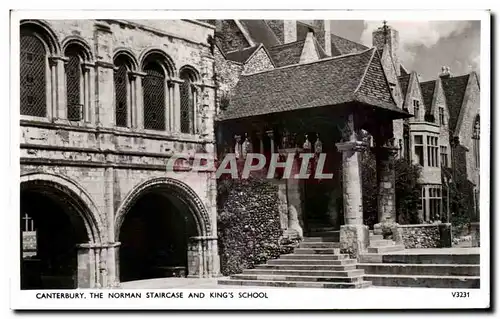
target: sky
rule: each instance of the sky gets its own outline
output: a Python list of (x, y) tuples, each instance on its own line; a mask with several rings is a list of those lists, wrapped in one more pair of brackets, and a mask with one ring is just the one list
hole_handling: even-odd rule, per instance
[[(422, 81), (435, 79), (441, 71), (442, 66), (449, 66), (453, 76), (466, 74), (472, 71), (479, 72), (480, 43), (480, 21), (388, 21), (387, 24), (399, 32), (400, 41), (399, 56), (401, 61), (408, 71), (416, 71), (420, 76)], [(331, 31), (335, 34), (370, 47), (372, 46), (372, 31), (381, 26), (383, 21), (343, 20), (345, 21), (331, 21)]]

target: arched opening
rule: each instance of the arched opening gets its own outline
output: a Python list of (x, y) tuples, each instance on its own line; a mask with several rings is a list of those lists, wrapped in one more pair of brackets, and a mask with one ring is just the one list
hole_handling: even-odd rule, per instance
[(115, 100), (115, 120), (116, 126), (122, 127), (126, 127), (130, 126), (132, 118), (131, 116), (132, 106), (134, 98), (134, 82), (130, 76), (130, 71), (134, 70), (134, 64), (131, 58), (126, 53), (120, 53), (115, 57), (114, 62), (115, 67), (114, 74)]
[(183, 82), (181, 83), (180, 88), (181, 112), (181, 132), (184, 133), (195, 134), (195, 109), (197, 96), (197, 92), (196, 88), (194, 84), (197, 80), (197, 74), (192, 68), (188, 67), (183, 67), (180, 71), (180, 77)]
[(68, 62), (65, 64), (66, 86), (67, 118), (71, 121), (77, 121), (84, 120), (85, 110), (89, 103), (89, 71), (84, 67), (84, 63), (90, 60), (89, 54), (83, 46), (75, 42), (67, 45), (64, 52)]
[(190, 273), (188, 262), (188, 251), (189, 241), (191, 237), (200, 235), (201, 231), (195, 214), (191, 205), (187, 204), (188, 198), (184, 198), (167, 185), (160, 185), (146, 189), (140, 193), (129, 207), (119, 228), (119, 240), (121, 244), (119, 252), (120, 276), (120, 281), (126, 281), (166, 277), (187, 277)]
[(20, 206), (21, 248), (21, 289), (73, 289), (82, 286), (82, 279), (88, 283), (92, 266), (88, 262), (82, 267), (79, 261), (78, 245), (95, 241), (93, 236), (84, 217), (86, 213), (86, 207), (76, 194), (55, 183), (41, 180), (32, 180), (21, 183)]

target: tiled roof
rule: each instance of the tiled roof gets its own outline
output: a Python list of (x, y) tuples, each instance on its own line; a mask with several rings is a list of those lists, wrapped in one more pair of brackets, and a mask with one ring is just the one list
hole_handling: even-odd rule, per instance
[(249, 47), (242, 50), (229, 52), (226, 53), (226, 59), (240, 63), (245, 63), (248, 59), (261, 45), (259, 44), (252, 47)]
[(227, 110), (222, 113), (218, 120), (228, 120), (316, 107), (329, 106), (356, 101), (398, 112), (406, 115), (408, 114), (397, 108), (392, 98), (379, 58), (373, 56), (377, 53), (373, 48), (360, 53), (321, 60), (309, 63), (288, 66), (241, 77), (235, 89), (235, 93)]
[(435, 88), (436, 82), (434, 79), (433, 81), (429, 81), (420, 83), (422, 97), (425, 109), (427, 113), (430, 113), (432, 108), (432, 104)]
[(268, 49), (272, 59), (276, 67), (280, 67), (299, 63), (300, 57), (301, 56), (305, 40), (301, 40), (303, 41), (298, 41), (281, 45), (275, 46)]
[(441, 80), (450, 116), (449, 127), (450, 130), (454, 131), (456, 127), (458, 119), (462, 106), (465, 93), (469, 79), (469, 74), (461, 76), (456, 77), (442, 78)]
[(359, 52), (363, 51), (368, 49), (368, 47), (358, 43), (333, 34), (331, 34), (331, 38), (332, 56), (342, 55), (347, 54)]
[(322, 47), (318, 42), (316, 38), (314, 38), (314, 42), (316, 49), (317, 50), (319, 59), (321, 59), (329, 57), (326, 53)]
[(407, 93), (409, 84), (410, 76), (410, 74), (406, 74), (406, 75), (399, 76), (398, 79), (402, 90), (403, 96), (403, 98), (406, 98)]
[(401, 75), (404, 75), (409, 74), (403, 65), (401, 63), (400, 67), (400, 71)]
[(268, 48), (281, 44), (279, 40), (271, 29), (264, 20), (239, 20), (241, 24), (245, 27), (250, 36), (255, 43), (261, 43)]

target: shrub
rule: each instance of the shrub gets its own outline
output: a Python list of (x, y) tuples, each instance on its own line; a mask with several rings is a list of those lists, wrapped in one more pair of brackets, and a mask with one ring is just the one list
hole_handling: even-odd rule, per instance
[(292, 252), (294, 246), (293, 242), (282, 239), (282, 232), (280, 223), (278, 193), (277, 186), (266, 180), (252, 177), (244, 180), (222, 180), (219, 184), (219, 203), (220, 208), (218, 216), (218, 232), (222, 274), (226, 276), (237, 273), (241, 273), (243, 269), (253, 268), (258, 264), (264, 263), (270, 259), (277, 258), (280, 254)]

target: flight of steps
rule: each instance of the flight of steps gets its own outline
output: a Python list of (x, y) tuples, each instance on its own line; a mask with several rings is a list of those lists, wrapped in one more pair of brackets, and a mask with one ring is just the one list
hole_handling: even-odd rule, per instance
[(330, 227), (314, 227), (308, 234), (292, 254), (281, 255), (278, 259), (269, 260), (266, 264), (259, 265), (254, 269), (245, 269), (242, 274), (231, 275), (229, 279), (222, 279), (217, 282), (223, 285), (260, 286), (285, 287), (320, 288), (364, 288), (370, 286), (370, 282), (363, 279), (364, 271), (356, 268), (357, 259), (350, 259), (347, 254), (340, 254), (339, 232)]
[[(480, 283), (479, 276), (479, 253), (471, 253), (465, 250), (444, 248), (433, 251), (425, 250), (425, 252), (410, 249), (403, 251), (393, 245), (384, 245), (368, 248), (368, 252), (361, 255), (357, 268), (365, 271), (365, 280), (370, 281), (375, 286), (421, 287), (438, 288), (479, 288)], [(379, 245), (380, 235), (370, 235), (371, 243), (375, 242), (375, 245)]]
[(404, 245), (398, 244), (397, 244), (392, 240), (383, 238), (383, 235), (377, 235), (373, 234), (373, 231), (370, 231), (370, 244), (367, 250), (368, 255), (369, 254), (378, 254), (403, 250), (405, 249)]

